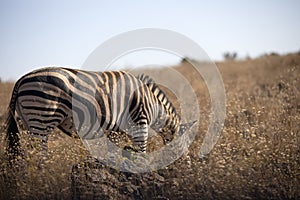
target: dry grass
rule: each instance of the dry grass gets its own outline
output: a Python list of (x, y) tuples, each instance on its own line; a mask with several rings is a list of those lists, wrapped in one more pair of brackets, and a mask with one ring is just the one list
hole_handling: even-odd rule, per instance
[[(209, 104), (209, 97), (204, 83), (189, 69), (188, 64), (177, 66), (176, 70), (188, 77), (199, 99), (201, 108), (201, 118), (199, 131), (187, 154), (165, 169), (158, 170), (150, 173), (138, 174), (123, 173), (104, 166), (92, 160), (84, 161), (88, 154), (78, 140), (63, 135), (57, 131), (51, 137), (49, 148), (49, 157), (42, 171), (37, 164), (36, 150), (30, 150), (30, 155), (26, 163), (26, 169), (10, 168), (4, 150), (4, 143), (2, 139), (0, 153), (0, 199), (16, 199), (33, 198), (37, 199), (52, 198), (68, 199), (72, 198), (139, 199), (263, 199), (300, 199), (300, 130), (299, 122), (300, 114), (300, 54), (292, 54), (284, 56), (268, 56), (246, 61), (232, 61), (217, 63), (225, 84), (227, 100), (227, 114), (224, 128), (221, 136), (214, 148), (207, 157), (199, 159), (198, 152), (208, 126)], [(0, 112), (4, 113), (9, 101), (9, 94), (13, 85), (9, 83), (0, 83), (1, 93), (1, 101)], [(1, 127), (5, 119), (1, 116)]]

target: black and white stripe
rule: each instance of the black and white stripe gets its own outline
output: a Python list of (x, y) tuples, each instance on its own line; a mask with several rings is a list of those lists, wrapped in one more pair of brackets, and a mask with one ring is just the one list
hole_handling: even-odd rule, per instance
[(99, 72), (95, 72), (63, 68), (44, 68), (32, 72), (25, 75), (17, 81), (14, 88), (9, 107), (9, 113), (7, 121), (7, 130), (8, 148), (11, 152), (16, 154), (19, 143), (17, 124), (15, 118), (15, 111), (21, 119), (26, 128), (33, 136), (41, 138), (46, 144), (48, 136), (56, 126), (67, 134), (77, 133), (83, 138), (88, 139), (102, 136), (102, 131), (125, 131), (132, 137), (133, 143), (139, 151), (145, 152), (148, 138), (148, 129), (151, 127), (156, 131), (161, 133), (165, 141), (169, 140), (163, 134), (169, 132), (172, 136), (178, 131), (179, 125), (179, 117), (176, 112), (174, 107), (165, 94), (152, 79), (147, 76), (143, 75), (136, 77), (127, 72), (121, 71)]

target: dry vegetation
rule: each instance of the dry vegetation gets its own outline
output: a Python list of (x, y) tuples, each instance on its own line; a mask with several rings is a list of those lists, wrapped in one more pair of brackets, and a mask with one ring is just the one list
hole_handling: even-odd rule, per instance
[[(189, 68), (187, 63), (177, 66), (177, 70), (188, 77), (199, 99), (201, 108), (201, 118), (199, 131), (187, 154), (165, 169), (161, 169), (151, 173), (137, 174), (124, 173), (104, 166), (92, 159), (86, 160), (87, 153), (84, 149), (80, 141), (63, 135), (58, 130), (51, 136), (49, 147), (49, 158), (41, 170), (37, 164), (36, 150), (32, 149), (28, 151), (28, 159), (21, 162), (26, 165), (26, 169), (18, 166), (10, 167), (4, 149), (5, 144), (2, 137), (0, 152), (0, 199), (69, 199), (74, 198), (103, 199), (267, 199), (300, 199), (300, 193), (300, 93), (300, 54), (291, 54), (284, 56), (265, 56), (253, 60), (241, 61), (232, 61), (217, 63), (225, 84), (227, 100), (227, 115), (221, 137), (210, 154), (203, 158), (198, 158), (198, 152), (208, 125), (209, 107), (209, 97), (204, 84)], [(1, 119), (2, 128), (5, 121), (4, 116), (13, 84), (7, 83), (0, 83), (1, 101), (0, 110), (2, 114)]]

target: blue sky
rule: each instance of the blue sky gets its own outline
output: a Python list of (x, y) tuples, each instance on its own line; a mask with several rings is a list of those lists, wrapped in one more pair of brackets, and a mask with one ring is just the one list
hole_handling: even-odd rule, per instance
[[(4, 1), (0, 0), (0, 25), (1, 29), (0, 36), (0, 79), (5, 80), (15, 80), (25, 73), (37, 68), (50, 65), (69, 66), (80, 68), (90, 53), (103, 42), (114, 36), (127, 31), (142, 28), (159, 28), (172, 30), (185, 35), (199, 44), (213, 60), (221, 60), (223, 51), (235, 51), (242, 57), (249, 55), (253, 57), (273, 51), (281, 53), (300, 51), (300, 1), (286, 0), (218, 1), (214, 0), (210, 1), (138, 1), (134, 0), (122, 1), (66, 1), (10, 0)], [(155, 55), (149, 56), (145, 53), (140, 55), (130, 56), (117, 63), (121, 65), (141, 65), (154, 63), (171, 64), (179, 60), (175, 56)]]

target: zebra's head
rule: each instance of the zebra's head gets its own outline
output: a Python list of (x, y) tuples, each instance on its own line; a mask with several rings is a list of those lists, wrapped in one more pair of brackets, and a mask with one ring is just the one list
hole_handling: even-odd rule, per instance
[(160, 133), (163, 139), (164, 144), (166, 144), (170, 142), (174, 139), (175, 136), (178, 132), (180, 128), (180, 118), (177, 114), (176, 112), (173, 114), (169, 114), (166, 118), (165, 124), (161, 130)]

